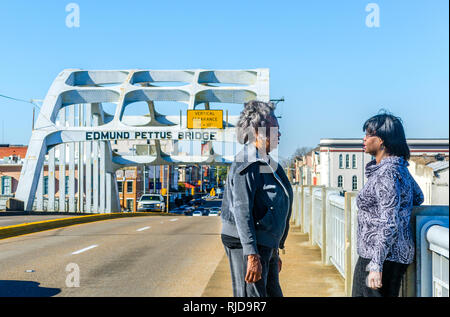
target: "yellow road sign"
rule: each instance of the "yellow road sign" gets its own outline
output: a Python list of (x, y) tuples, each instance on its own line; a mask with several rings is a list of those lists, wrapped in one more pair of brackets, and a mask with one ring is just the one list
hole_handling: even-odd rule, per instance
[(187, 129), (199, 129), (214, 128), (223, 129), (223, 110), (187, 110)]

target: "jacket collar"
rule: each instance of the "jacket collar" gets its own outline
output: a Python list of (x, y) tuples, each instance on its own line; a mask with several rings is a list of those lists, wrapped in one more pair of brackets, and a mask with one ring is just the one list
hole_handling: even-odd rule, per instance
[(370, 162), (366, 165), (365, 172), (367, 177), (369, 177), (373, 174), (377, 172), (378, 170), (384, 166), (389, 166), (387, 165), (396, 166), (408, 166), (409, 164), (408, 162), (401, 157), (395, 156), (390, 156), (381, 160), (380, 164), (376, 164), (376, 160), (375, 159)]
[(266, 164), (270, 164), (271, 160), (273, 163), (273, 160), (270, 155), (258, 150), (253, 143), (246, 143), (242, 149), (235, 157), (235, 162), (241, 163), (237, 169), (237, 173), (242, 171), (253, 163), (258, 161)]

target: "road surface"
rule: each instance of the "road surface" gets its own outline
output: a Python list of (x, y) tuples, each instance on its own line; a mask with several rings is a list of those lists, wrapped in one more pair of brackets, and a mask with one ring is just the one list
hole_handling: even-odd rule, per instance
[(201, 296), (208, 282), (224, 254), (220, 238), (220, 218), (209, 216), (198, 217), (176, 216), (151, 216), (147, 217), (122, 218), (78, 225), (0, 240), (0, 296), (171, 296)]

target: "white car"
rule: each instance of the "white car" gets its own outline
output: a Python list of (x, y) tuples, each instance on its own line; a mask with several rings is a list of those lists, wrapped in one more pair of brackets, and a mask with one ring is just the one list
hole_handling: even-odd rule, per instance
[(209, 216), (219, 216), (220, 212), (220, 208), (216, 207), (212, 207), (214, 208), (211, 208), (209, 212)]
[(137, 210), (140, 211), (165, 211), (165, 204), (163, 196), (158, 194), (145, 194), (140, 197), (140, 198), (138, 202), (138, 206)]
[(192, 215), (195, 216), (202, 216), (202, 212), (198, 210), (195, 210)]

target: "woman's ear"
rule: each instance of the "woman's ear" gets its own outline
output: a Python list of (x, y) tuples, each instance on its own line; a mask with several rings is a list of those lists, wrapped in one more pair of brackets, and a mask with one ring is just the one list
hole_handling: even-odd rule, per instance
[(380, 150), (384, 150), (385, 149), (384, 140), (382, 140), (382, 139), (378, 137), (380, 145)]

